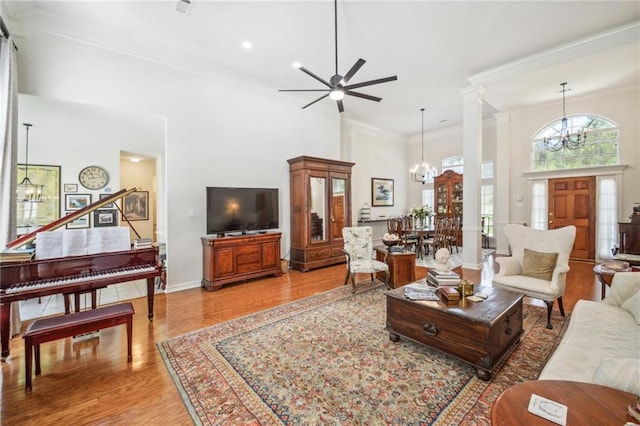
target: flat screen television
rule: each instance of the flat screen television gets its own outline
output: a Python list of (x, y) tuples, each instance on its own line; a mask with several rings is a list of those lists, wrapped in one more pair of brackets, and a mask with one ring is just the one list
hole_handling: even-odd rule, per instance
[(275, 229), (279, 227), (278, 195), (278, 188), (243, 188), (221, 187), (206, 187), (207, 205), (207, 234), (241, 233), (265, 231), (269, 229)]

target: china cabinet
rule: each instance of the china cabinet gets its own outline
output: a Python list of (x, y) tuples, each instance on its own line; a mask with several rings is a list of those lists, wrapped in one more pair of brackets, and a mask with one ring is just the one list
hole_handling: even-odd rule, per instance
[(435, 209), (434, 213), (438, 216), (462, 216), (463, 196), (463, 175), (450, 170), (447, 170), (440, 175), (434, 178), (434, 187)]
[[(462, 228), (463, 198), (463, 175), (450, 170), (447, 170), (440, 175), (434, 178), (434, 212), (435, 216), (460, 217), (460, 228)], [(462, 247), (462, 232), (457, 232), (457, 245)]]
[(354, 163), (306, 156), (301, 156), (287, 160), (290, 166), (291, 241), (290, 264), (292, 268), (303, 271), (346, 261), (343, 250), (342, 227), (351, 226), (351, 169)]

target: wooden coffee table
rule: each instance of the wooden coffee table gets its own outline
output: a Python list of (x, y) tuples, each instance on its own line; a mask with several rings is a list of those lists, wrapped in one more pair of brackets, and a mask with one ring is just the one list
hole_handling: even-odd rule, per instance
[(476, 290), (489, 294), (487, 300), (475, 303), (465, 299), (453, 305), (440, 301), (413, 301), (405, 298), (403, 286), (387, 292), (387, 313), (386, 328), (390, 333), (389, 338), (396, 343), (402, 336), (462, 360), (475, 366), (480, 379), (488, 381), (491, 377), (491, 370), (509, 350), (513, 346), (518, 343), (522, 330), (522, 294), (491, 287), (476, 286)]
[(532, 392), (533, 393), (567, 406), (567, 425), (623, 425), (628, 421), (634, 421), (633, 417), (627, 414), (627, 407), (637, 399), (634, 394), (594, 384), (568, 381), (544, 380), (535, 380), (517, 384), (505, 390), (495, 401), (491, 410), (491, 417), (492, 425), (506, 425), (525, 424), (530, 426), (541, 425), (552, 425), (553, 423), (528, 412), (528, 407)]

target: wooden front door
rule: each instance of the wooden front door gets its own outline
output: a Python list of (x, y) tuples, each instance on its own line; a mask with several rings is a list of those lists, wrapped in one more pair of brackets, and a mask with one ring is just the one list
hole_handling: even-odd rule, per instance
[(573, 250), (570, 257), (574, 259), (595, 260), (595, 216), (596, 209), (595, 202), (596, 180), (595, 176), (588, 177), (581, 177), (550, 179), (548, 189), (549, 214), (548, 221), (548, 229), (555, 229), (570, 225), (576, 225), (576, 237)]

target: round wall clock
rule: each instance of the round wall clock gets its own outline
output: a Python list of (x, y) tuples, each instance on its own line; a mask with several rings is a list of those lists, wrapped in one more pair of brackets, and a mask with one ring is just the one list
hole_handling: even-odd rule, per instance
[(93, 190), (104, 188), (107, 184), (109, 180), (108, 174), (104, 168), (97, 166), (88, 166), (81, 170), (79, 174), (79, 181), (83, 187)]

